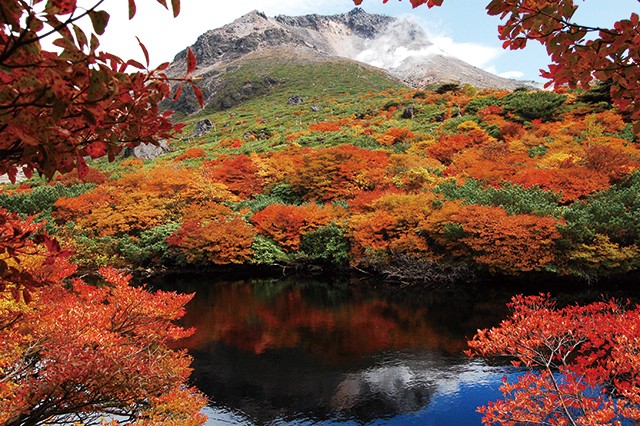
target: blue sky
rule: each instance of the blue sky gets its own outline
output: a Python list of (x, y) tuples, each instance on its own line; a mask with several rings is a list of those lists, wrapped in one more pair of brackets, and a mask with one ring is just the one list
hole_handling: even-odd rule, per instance
[[(132, 21), (127, 21), (127, 9), (125, 0), (107, 0), (105, 8), (112, 16), (105, 35), (101, 39), (101, 47), (126, 59), (133, 58), (139, 60), (143, 58), (134, 36), (139, 37), (149, 50), (153, 65), (172, 60), (176, 53), (195, 42), (198, 36), (208, 30), (222, 26), (253, 10), (258, 10), (270, 16), (281, 14), (293, 16), (315, 13), (329, 15), (347, 12), (355, 6), (351, 0), (181, 0), (181, 13), (176, 19), (154, 0), (137, 0), (138, 12)], [(486, 15), (485, 7), (489, 0), (445, 0), (443, 6), (430, 9), (424, 6), (413, 9), (409, 1), (390, 0), (384, 5), (381, 0), (364, 0), (361, 6), (366, 12), (413, 18), (427, 33), (438, 47), (474, 65), (494, 73), (514, 78), (544, 82), (538, 70), (546, 67), (549, 62), (545, 49), (536, 42), (530, 42), (523, 51), (504, 51), (496, 29), (501, 19)], [(640, 14), (640, 3), (636, 0), (575, 0), (579, 7), (574, 20), (579, 23), (611, 27), (616, 20), (628, 18), (632, 12)], [(87, 4), (95, 2), (86, 0)]]

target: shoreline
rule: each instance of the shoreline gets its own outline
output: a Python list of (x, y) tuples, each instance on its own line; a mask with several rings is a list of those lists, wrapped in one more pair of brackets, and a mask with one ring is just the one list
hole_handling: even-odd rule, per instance
[[(581, 290), (634, 289), (640, 281), (640, 271), (635, 271), (598, 277), (562, 276), (550, 272), (536, 271), (514, 275), (483, 273), (478, 272), (455, 279), (431, 280), (405, 279), (390, 279), (379, 271), (362, 269), (354, 267), (337, 267), (333, 265), (305, 263), (297, 264), (248, 265), (244, 264), (213, 265), (206, 267), (162, 267), (133, 269), (123, 268), (118, 270), (133, 276), (132, 281), (141, 283), (147, 280), (162, 280), (176, 276), (213, 277), (226, 280), (268, 279), (316, 279), (320, 281), (342, 278), (359, 281), (370, 281), (376, 285), (400, 288), (410, 288), (426, 290), (456, 290), (476, 288), (504, 289), (513, 288), (514, 292), (531, 291), (536, 293), (565, 290)], [(73, 276), (93, 282), (99, 280), (98, 270), (80, 269)]]

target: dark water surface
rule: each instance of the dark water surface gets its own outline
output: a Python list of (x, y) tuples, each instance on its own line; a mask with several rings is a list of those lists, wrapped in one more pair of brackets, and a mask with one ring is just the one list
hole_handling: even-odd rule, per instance
[(485, 360), (467, 357), (462, 352), (477, 329), (498, 325), (509, 313), (505, 305), (515, 292), (491, 290), (479, 286), (431, 290), (375, 284), (353, 280), (270, 279), (237, 281), (198, 276), (167, 279), (159, 286), (197, 294), (188, 306), (183, 325), (196, 328), (196, 333), (182, 344), (194, 357), (193, 383), (211, 399), (205, 412), (209, 417), (208, 425), (265, 425), (360, 424), (481, 425), (481, 417), (475, 408), (499, 397), (498, 388), (502, 377), (516, 373), (506, 361), (490, 364)]

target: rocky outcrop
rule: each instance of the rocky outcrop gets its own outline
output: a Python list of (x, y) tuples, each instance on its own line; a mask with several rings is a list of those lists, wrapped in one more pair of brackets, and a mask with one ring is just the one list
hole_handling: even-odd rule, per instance
[(205, 135), (209, 133), (213, 127), (213, 125), (211, 121), (207, 118), (198, 121), (194, 129), (194, 130), (190, 136), (193, 137), (200, 137)]
[(160, 140), (157, 145), (143, 143), (132, 149), (130, 148), (126, 148), (124, 154), (125, 157), (132, 156), (143, 159), (149, 160), (153, 160), (164, 154), (171, 152), (171, 150), (168, 141), (164, 140)]
[(295, 94), (288, 99), (287, 104), (290, 105), (300, 105), (304, 103), (304, 102), (300, 95), (299, 94)]

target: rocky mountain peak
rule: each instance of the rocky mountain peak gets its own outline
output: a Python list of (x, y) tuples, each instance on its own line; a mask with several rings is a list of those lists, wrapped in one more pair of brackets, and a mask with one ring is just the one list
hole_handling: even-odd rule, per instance
[[(511, 90), (523, 86), (538, 87), (532, 82), (523, 82), (502, 78), (484, 71), (448, 55), (434, 46), (423, 29), (412, 20), (367, 13), (359, 7), (346, 13), (328, 16), (313, 14), (293, 17), (281, 15), (272, 18), (255, 10), (220, 28), (210, 30), (200, 36), (191, 48), (199, 62), (194, 75), (215, 78), (237, 62), (246, 59), (287, 55), (292, 61), (313, 58), (320, 60), (354, 60), (383, 69), (412, 87), (421, 89), (430, 84), (447, 83), (470, 84), (477, 87), (491, 87)], [(177, 55), (167, 73), (180, 76), (185, 68), (187, 49)], [(202, 85), (206, 92), (213, 93), (215, 84), (204, 81)]]

